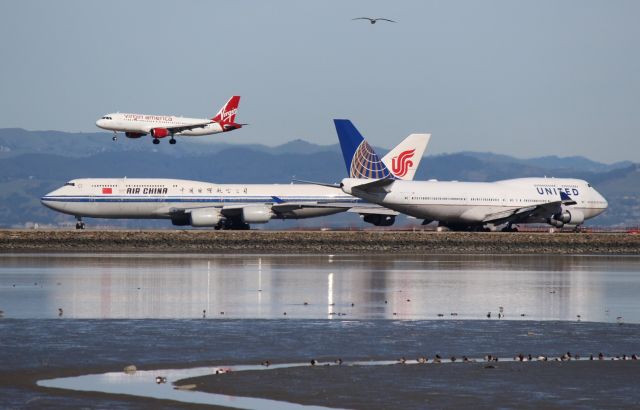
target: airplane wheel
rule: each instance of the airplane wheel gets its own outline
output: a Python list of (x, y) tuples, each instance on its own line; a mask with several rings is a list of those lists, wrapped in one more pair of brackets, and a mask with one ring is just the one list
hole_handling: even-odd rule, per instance
[(174, 139), (170, 139), (169, 143), (173, 145), (176, 144), (176, 140)]
[(79, 230), (83, 230), (85, 229), (85, 225), (84, 222), (77, 222), (76, 225), (76, 229)]
[(112, 141), (117, 141), (117, 136), (113, 136), (112, 139)]
[(159, 139), (155, 138), (153, 140), (153, 144), (157, 145), (158, 144), (160, 143)]

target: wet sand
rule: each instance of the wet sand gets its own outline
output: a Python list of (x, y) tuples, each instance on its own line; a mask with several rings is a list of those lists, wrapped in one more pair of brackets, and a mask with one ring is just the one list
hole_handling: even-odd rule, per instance
[(207, 253), (230, 252), (288, 254), (297, 253), (355, 253), (366, 254), (386, 252), (421, 254), (583, 254), (606, 255), (640, 255), (640, 235), (621, 233), (495, 233), (372, 231), (231, 231), (177, 230), (124, 231), (120, 230), (1, 230), (0, 235), (0, 252), (170, 252)]
[(640, 397), (632, 380), (637, 380), (640, 375), (640, 362), (622, 361), (574, 362), (508, 362), (494, 364), (494, 368), (486, 368), (484, 363), (458, 363), (373, 366), (320, 366), (223, 374), (182, 380), (179, 384), (197, 384), (197, 390), (228, 395), (258, 397), (304, 404), (357, 409), (381, 409), (398, 408), (407, 409), (438, 408), (516, 408), (535, 407), (553, 408), (568, 407), (609, 408), (637, 407), (640, 403)]

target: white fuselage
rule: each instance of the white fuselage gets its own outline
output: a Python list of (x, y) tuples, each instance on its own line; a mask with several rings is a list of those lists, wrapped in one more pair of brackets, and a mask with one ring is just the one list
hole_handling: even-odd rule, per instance
[(226, 209), (239, 208), (249, 205), (262, 205), (269, 206), (288, 203), (317, 205), (325, 203), (327, 207), (294, 207), (276, 212), (272, 218), (304, 218), (329, 215), (348, 210), (349, 206), (331, 207), (330, 204), (357, 205), (365, 202), (360, 199), (343, 193), (341, 189), (308, 184), (219, 184), (189, 180), (148, 178), (98, 178), (94, 179), (77, 179), (67, 182), (64, 186), (49, 193), (40, 199), (45, 206), (54, 210), (79, 217), (149, 219), (170, 219), (175, 210), (188, 210), (213, 207)]
[(211, 122), (201, 127), (183, 131), (176, 133), (176, 135), (191, 136), (199, 136), (219, 133), (224, 131), (220, 124), (209, 119), (202, 119), (160, 115), (153, 115), (122, 113), (112, 113), (104, 116), (96, 122), (97, 126), (103, 129), (120, 132), (147, 134), (153, 129), (158, 128), (178, 127)]
[[(376, 188), (368, 191), (358, 190), (357, 186), (367, 181), (347, 178), (342, 181), (343, 191), (380, 205), (417, 218), (454, 225), (469, 225), (480, 224), (493, 215), (560, 201), (560, 192), (564, 192), (578, 204), (569, 205), (569, 209), (582, 211), (586, 220), (602, 213), (608, 205), (604, 197), (584, 180), (560, 178), (522, 178), (483, 183), (479, 182), (404, 181), (397, 180), (387, 187)], [(522, 222), (545, 223), (545, 218), (533, 216)]]

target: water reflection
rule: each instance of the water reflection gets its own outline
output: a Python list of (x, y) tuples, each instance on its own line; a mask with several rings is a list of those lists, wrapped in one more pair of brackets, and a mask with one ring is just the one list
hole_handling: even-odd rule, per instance
[(485, 319), (488, 312), (496, 319), (500, 306), (508, 319), (616, 321), (617, 316), (628, 322), (640, 322), (640, 307), (636, 300), (640, 290), (640, 257), (567, 256), (435, 255), (420, 256), (304, 255), (144, 255), (114, 254), (88, 255), (11, 254), (0, 256), (0, 307), (6, 317), (37, 318), (58, 316), (58, 307), (63, 309), (63, 318), (200, 318), (205, 314), (207, 318), (291, 318), (434, 319), (438, 318)]

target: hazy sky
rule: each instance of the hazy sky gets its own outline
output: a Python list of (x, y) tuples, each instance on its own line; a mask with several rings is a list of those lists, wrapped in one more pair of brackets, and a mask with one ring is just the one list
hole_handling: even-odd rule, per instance
[[(325, 145), (337, 142), (332, 118), (350, 118), (373, 144), (389, 148), (410, 132), (433, 132), (428, 154), (464, 150), (487, 151), (524, 157), (547, 155), (582, 155), (601, 161), (640, 160), (640, 1), (513, 1), (215, 1), (4, 1), (0, 5), (0, 126), (34, 130), (97, 131), (94, 122), (102, 114), (115, 111), (212, 117), (231, 94), (242, 95), (238, 120), (252, 125), (231, 133), (203, 137), (208, 140), (275, 145), (298, 138)], [(361, 16), (383, 16), (399, 22), (374, 24), (350, 19)]]

